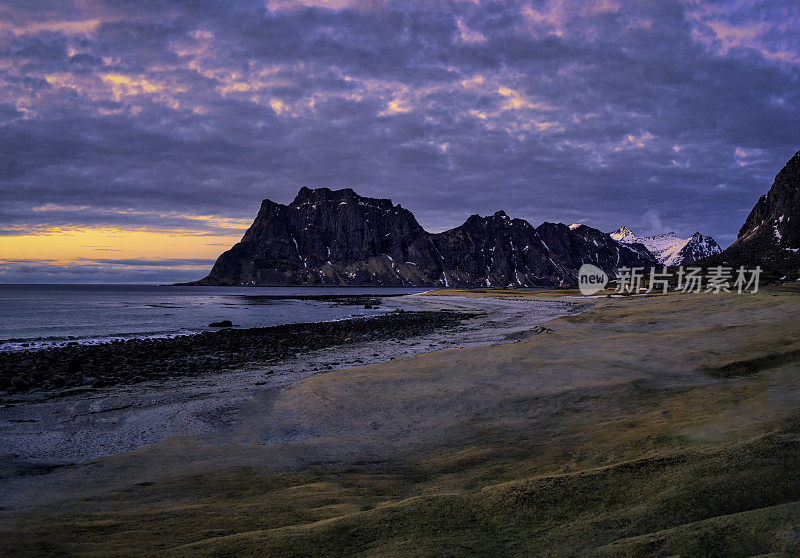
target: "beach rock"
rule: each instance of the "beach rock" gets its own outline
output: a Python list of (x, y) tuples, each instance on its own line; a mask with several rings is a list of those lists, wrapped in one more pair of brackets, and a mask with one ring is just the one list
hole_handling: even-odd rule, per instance
[(213, 322), (208, 325), (211, 327), (224, 328), (228, 328), (233, 326), (233, 323), (229, 320), (224, 320), (217, 322)]
[(33, 388), (48, 390), (91, 386), (96, 387), (135, 383), (168, 377), (195, 375), (236, 368), (252, 363), (262, 364), (292, 357), (303, 352), (364, 340), (405, 339), (437, 330), (455, 327), (472, 314), (453, 312), (399, 312), (372, 317), (363, 317), (345, 321), (283, 325), (264, 328), (224, 329), (192, 335), (160, 339), (132, 339), (92, 345), (79, 344), (11, 352), (0, 352), (0, 389), (8, 395)]
[[(80, 372), (83, 368), (83, 364), (79, 358), (72, 358), (68, 361), (66, 369), (68, 374), (74, 374)], [(77, 346), (77, 342), (75, 345), (70, 344), (70, 346)]]
[(30, 384), (23, 378), (19, 376), (15, 376), (11, 378), (11, 383), (13, 387), (20, 391), (26, 391), (30, 389)]

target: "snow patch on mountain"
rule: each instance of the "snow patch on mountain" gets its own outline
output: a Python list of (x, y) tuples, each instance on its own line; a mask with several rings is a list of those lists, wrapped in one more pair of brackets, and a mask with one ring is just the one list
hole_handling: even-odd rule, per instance
[(611, 233), (609, 233), (611, 237), (619, 242), (628, 243), (641, 242), (631, 230), (624, 226)]
[(623, 226), (610, 234), (611, 238), (619, 242), (627, 244), (639, 243), (646, 247), (660, 264), (669, 266), (687, 264), (721, 252), (721, 249), (713, 238), (696, 233), (687, 238), (680, 238), (673, 232), (646, 237), (639, 237), (627, 227)]

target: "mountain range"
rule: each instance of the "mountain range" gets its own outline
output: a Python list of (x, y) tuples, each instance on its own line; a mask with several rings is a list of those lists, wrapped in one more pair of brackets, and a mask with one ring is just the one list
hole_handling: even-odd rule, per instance
[(371, 285), (394, 286), (554, 286), (575, 284), (579, 267), (584, 263), (592, 263), (614, 277), (619, 266), (640, 266), (649, 268), (657, 263), (651, 254), (641, 246), (620, 243), (601, 231), (584, 225), (572, 228), (562, 224), (544, 223), (536, 228), (523, 219), (511, 219), (503, 210), (488, 216), (471, 215), (461, 226), (439, 233), (429, 233), (420, 226), (411, 212), (388, 199), (376, 199), (359, 196), (351, 189), (331, 190), (327, 188), (311, 189), (303, 187), (288, 206), (264, 199), (256, 218), (239, 243), (219, 256), (208, 276), (192, 285)]
[(714, 239), (709, 236), (704, 236), (698, 232), (687, 238), (680, 238), (673, 232), (644, 237), (637, 236), (627, 227), (623, 226), (615, 231), (609, 233), (612, 238), (620, 242), (628, 244), (640, 244), (646, 247), (659, 263), (667, 266), (684, 265), (720, 253), (721, 249)]
[(762, 266), (764, 280), (796, 280), (800, 275), (800, 151), (781, 169), (768, 193), (760, 198), (740, 230), (737, 241), (723, 252), (712, 238), (697, 233), (686, 239), (670, 233), (640, 238), (624, 226), (609, 234), (579, 223), (571, 226), (547, 222), (535, 227), (523, 219), (511, 218), (501, 210), (490, 216), (471, 215), (461, 226), (439, 233), (425, 232), (411, 212), (388, 199), (362, 198), (351, 189), (302, 188), (288, 206), (265, 199), (254, 221), (240, 242), (219, 256), (207, 277), (188, 285), (364, 285), (397, 286), (557, 286), (576, 284), (579, 266), (591, 262), (614, 278), (619, 267), (673, 266), (694, 262), (702, 266)]

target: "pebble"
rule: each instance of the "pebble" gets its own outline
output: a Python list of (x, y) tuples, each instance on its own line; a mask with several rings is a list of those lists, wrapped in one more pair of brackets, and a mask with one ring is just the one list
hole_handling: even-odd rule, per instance
[(367, 341), (405, 339), (456, 326), (474, 314), (448, 311), (402, 311), (383, 315), (342, 321), (283, 325), (264, 328), (226, 329), (170, 338), (118, 340), (103, 344), (87, 345), (72, 343), (63, 346), (0, 353), (0, 394), (10, 395), (31, 390), (49, 391), (81, 386), (104, 387), (120, 384), (131, 384), (174, 376), (194, 376), (209, 372), (240, 368), (246, 365), (274, 363), (307, 351)]

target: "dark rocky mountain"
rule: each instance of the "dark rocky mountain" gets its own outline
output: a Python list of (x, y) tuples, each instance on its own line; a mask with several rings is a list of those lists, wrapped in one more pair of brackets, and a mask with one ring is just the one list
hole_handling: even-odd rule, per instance
[(489, 217), (470, 216), (463, 225), (441, 233), (428, 233), (417, 222), (412, 213), (389, 200), (360, 197), (351, 189), (336, 190), (303, 188), (288, 206), (264, 200), (255, 220), (240, 242), (219, 256), (208, 276), (192, 285), (286, 285), (483, 286), (553, 286), (576, 283), (577, 269), (584, 263), (593, 263), (613, 276), (619, 266), (652, 266), (656, 262), (647, 251), (617, 242), (601, 231), (582, 225), (573, 229), (561, 224), (545, 223), (536, 228), (523, 219), (510, 219), (502, 210)]
[(695, 262), (701, 259), (721, 252), (722, 250), (718, 243), (712, 237), (703, 235), (696, 231), (681, 249), (678, 254), (678, 260), (679, 264), (686, 264)]
[(785, 248), (800, 248), (800, 150), (790, 159), (776, 177), (772, 186), (768, 192), (760, 198), (746, 220), (739, 232), (736, 244), (741, 244), (763, 234), (775, 239), (776, 243)]
[(703, 259), (700, 263), (709, 266), (721, 265), (754, 267), (759, 264), (764, 270), (763, 277), (767, 280), (797, 280), (800, 275), (800, 211), (800, 152), (797, 152), (786, 164), (776, 177), (770, 190), (760, 198), (739, 231), (737, 240), (728, 248), (718, 255)]

